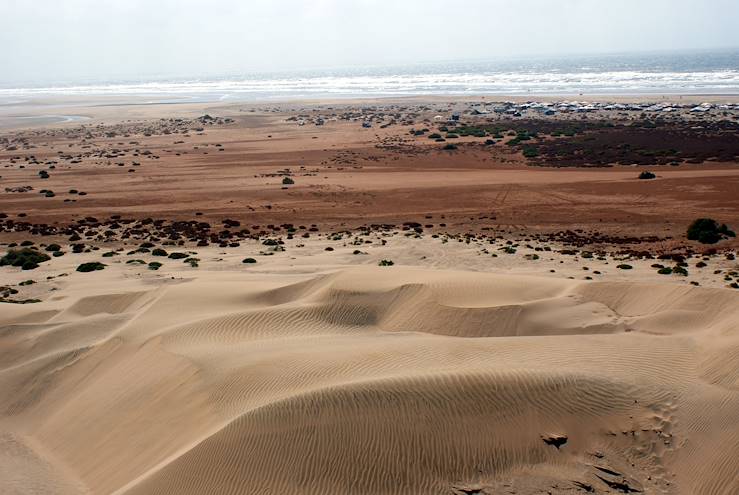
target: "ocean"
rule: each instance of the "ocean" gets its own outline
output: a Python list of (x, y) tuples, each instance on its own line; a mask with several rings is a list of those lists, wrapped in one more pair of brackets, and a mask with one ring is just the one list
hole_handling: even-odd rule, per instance
[(739, 49), (724, 51), (587, 56), (556, 58), (537, 58), (414, 64), (402, 66), (374, 66), (271, 73), (233, 74), (203, 77), (170, 77), (156, 76), (139, 79), (71, 81), (48, 84), (0, 84), (0, 100), (6, 103), (48, 96), (132, 96), (150, 97), (157, 101), (279, 100), (309, 98), (353, 98), (426, 95), (623, 95), (694, 94), (739, 94)]

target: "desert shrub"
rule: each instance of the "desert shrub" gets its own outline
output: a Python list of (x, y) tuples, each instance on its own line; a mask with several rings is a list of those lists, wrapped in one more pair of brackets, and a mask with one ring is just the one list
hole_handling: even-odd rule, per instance
[(673, 273), (673, 269), (669, 267), (663, 267), (659, 269), (657, 273), (660, 274), (665, 275), (669, 275)]
[(242, 260), (242, 263), (247, 264), (252, 264), (257, 263), (257, 260), (253, 258), (249, 257)]
[(291, 185), (295, 183), (293, 179), (289, 177), (284, 177), (282, 180), (282, 184), (285, 185)]
[(448, 143), (450, 144), (447, 144), (441, 149), (446, 150), (456, 150), (458, 149), (456, 145), (454, 144)]
[(150, 262), (148, 265), (148, 269), (151, 270), (158, 270), (162, 265), (163, 267), (162, 263), (158, 262)]
[(126, 261), (126, 264), (141, 265), (145, 264), (147, 263), (143, 260), (139, 259), (132, 259), (134, 260), (130, 260)]
[(189, 255), (185, 253), (173, 252), (174, 253), (170, 253), (168, 257), (171, 259), (184, 259), (189, 258)]
[(695, 220), (689, 227), (687, 231), (687, 238), (690, 240), (695, 240), (704, 244), (713, 244), (718, 242), (723, 239), (730, 237), (735, 237), (735, 233), (728, 228), (726, 224), (719, 225), (715, 220), (708, 218), (701, 218)]
[(20, 267), (24, 270), (31, 270), (37, 268), (40, 263), (50, 260), (51, 258), (47, 255), (31, 248), (26, 247), (19, 250), (9, 250), (6, 255), (0, 258), (0, 266), (8, 266)]
[(642, 171), (638, 177), (639, 179), (644, 180), (655, 179), (656, 177), (657, 176), (653, 173), (649, 171)]
[(105, 258), (116, 256), (119, 254), (113, 251), (109, 251), (109, 252), (104, 253), (103, 252), (102, 257), (107, 257)]
[(678, 265), (673, 268), (672, 273), (677, 275), (688, 276), (688, 271), (683, 267)]
[(61, 250), (61, 246), (57, 244), (51, 244), (47, 246), (46, 246), (45, 250), (49, 252), (57, 252)]
[(539, 156), (539, 152), (537, 148), (530, 146), (528, 146), (523, 149), (523, 153), (524, 157), (529, 158), (534, 158), (538, 156)]
[(87, 263), (80, 264), (75, 271), (82, 272), (91, 272), (100, 270), (104, 269), (106, 265), (102, 263), (98, 262), (91, 262)]
[(391, 260), (382, 259), (378, 264), (378, 266), (393, 266), (394, 264), (395, 263)]
[(36, 282), (33, 280), (27, 280), (19, 283), (20, 286), (28, 286), (33, 284)]
[(166, 250), (159, 248), (155, 249), (150, 253), (154, 256), (167, 256), (168, 254), (166, 251)]
[(617, 265), (617, 268), (624, 270), (629, 270), (633, 268), (631, 265), (627, 264), (621, 264)]

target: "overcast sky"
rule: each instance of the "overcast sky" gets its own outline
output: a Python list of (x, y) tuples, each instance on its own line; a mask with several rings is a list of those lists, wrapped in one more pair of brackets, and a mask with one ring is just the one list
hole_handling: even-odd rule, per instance
[(739, 47), (739, 0), (273, 0), (0, 0), (0, 83), (17, 82), (68, 81), (83, 78), (135, 78), (156, 75), (194, 75), (272, 71), (367, 64), (390, 65), (413, 62), (542, 55)]

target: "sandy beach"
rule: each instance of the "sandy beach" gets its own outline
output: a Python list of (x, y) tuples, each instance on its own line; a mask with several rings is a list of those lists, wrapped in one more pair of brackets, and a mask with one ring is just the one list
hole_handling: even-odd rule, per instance
[[(63, 112), (36, 105), (0, 113), (0, 256), (23, 249), (46, 256), (34, 267), (0, 266), (0, 483), (3, 493), (116, 494), (290, 493), (465, 494), (617, 493), (729, 495), (739, 493), (739, 271), (737, 238), (726, 235), (710, 245), (686, 238), (690, 223), (706, 217), (739, 229), (738, 111), (731, 97), (690, 97), (652, 101), (678, 108), (673, 112), (597, 108), (549, 115), (522, 106), (532, 99), (427, 98), (345, 101), (151, 105), (66, 101)], [(83, 122), (19, 124), (13, 117), (65, 115), (85, 116)], [(645, 103), (644, 98), (601, 98), (588, 102)], [(703, 103), (712, 106), (699, 114), (691, 109)]]

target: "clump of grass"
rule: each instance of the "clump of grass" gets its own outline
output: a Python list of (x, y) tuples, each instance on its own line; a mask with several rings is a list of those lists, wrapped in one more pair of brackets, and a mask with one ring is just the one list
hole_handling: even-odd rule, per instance
[(83, 273), (96, 271), (103, 270), (106, 266), (105, 264), (98, 262), (91, 262), (85, 263), (79, 265), (76, 270), (78, 272), (83, 272)]

